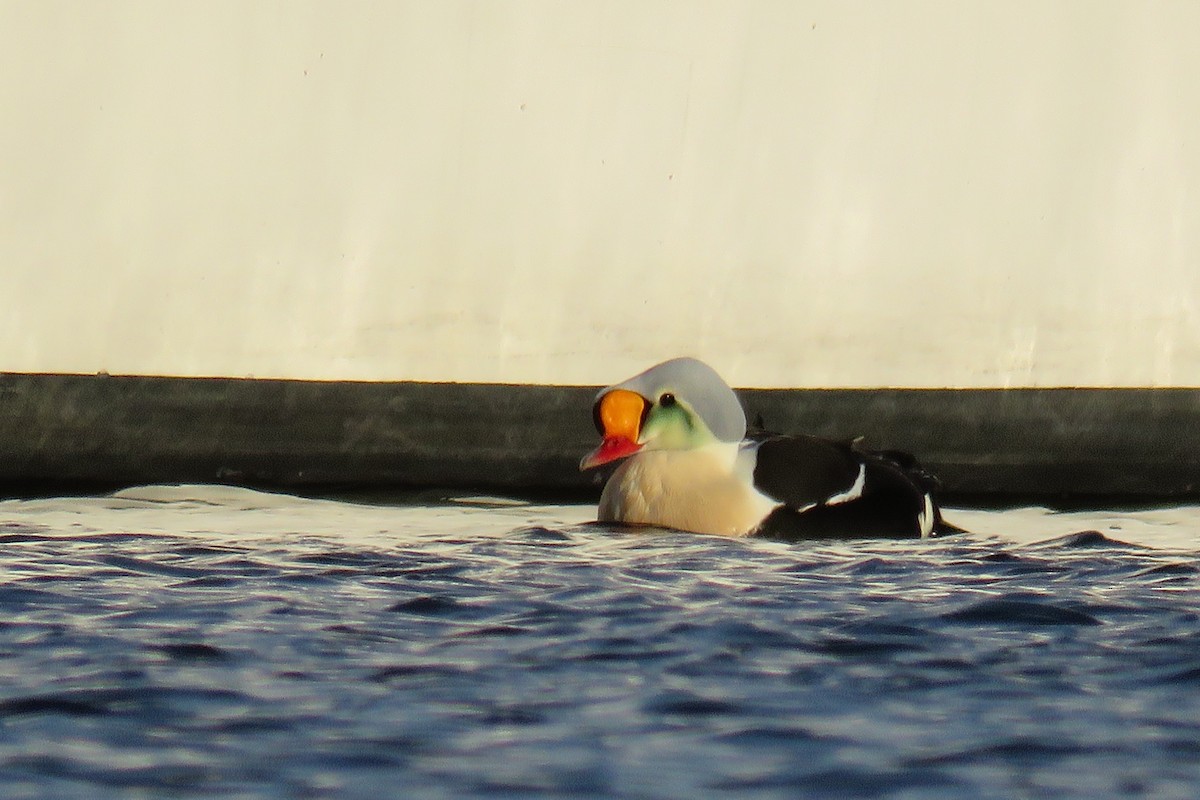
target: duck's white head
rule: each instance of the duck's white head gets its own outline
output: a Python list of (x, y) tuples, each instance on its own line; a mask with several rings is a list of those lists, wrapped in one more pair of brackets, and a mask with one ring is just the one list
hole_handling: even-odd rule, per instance
[(580, 469), (585, 470), (646, 450), (688, 450), (716, 442), (739, 442), (745, 436), (746, 424), (744, 412), (736, 394), (711, 367), (696, 359), (684, 357), (663, 362), (627, 380), (604, 389), (597, 396), (593, 410), (596, 427), (603, 437), (602, 444), (581, 460)]

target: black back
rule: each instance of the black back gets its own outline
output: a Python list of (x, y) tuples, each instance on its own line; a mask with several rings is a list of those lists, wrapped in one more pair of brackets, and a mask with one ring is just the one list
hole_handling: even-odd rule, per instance
[(862, 461), (848, 443), (839, 443), (812, 436), (755, 434), (760, 437), (754, 472), (754, 482), (759, 491), (788, 506), (797, 509), (824, 503), (830, 498), (850, 490), (857, 478)]
[[(755, 432), (751, 438), (759, 443), (754, 474), (755, 487), (782, 505), (768, 516), (758, 530), (758, 535), (789, 539), (887, 537), (908, 538), (921, 536), (919, 517), (925, 510), (925, 496), (934, 494), (938, 481), (910, 454), (900, 451), (874, 451), (863, 448), (860, 441), (840, 442), (809, 436), (784, 436)], [(829, 503), (852, 488), (861, 470), (865, 470), (861, 495), (852, 500)], [(957, 530), (942, 521), (939, 510), (933, 501), (934, 534)]]

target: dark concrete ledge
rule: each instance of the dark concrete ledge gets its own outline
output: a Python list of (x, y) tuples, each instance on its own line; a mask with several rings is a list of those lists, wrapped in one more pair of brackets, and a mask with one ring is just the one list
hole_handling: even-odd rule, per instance
[[(394, 383), (13, 374), (0, 374), (0, 495), (29, 494), (48, 487), (109, 487), (162, 482), (213, 482), (301, 491), (334, 487), (475, 489), (517, 493), (569, 492), (584, 496), (596, 491), (594, 478), (577, 472), (578, 458), (595, 444), (590, 407), (596, 388), (399, 382)], [(1008, 497), (1169, 499), (1200, 498), (1200, 389), (879, 390), (741, 390), (750, 420), (760, 417), (766, 428), (844, 438), (863, 434), (871, 447), (907, 449), (940, 475), (948, 495), (1003, 502)]]

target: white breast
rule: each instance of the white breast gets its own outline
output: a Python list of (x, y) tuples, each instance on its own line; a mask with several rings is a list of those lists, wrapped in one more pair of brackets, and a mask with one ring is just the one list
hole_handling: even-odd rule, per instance
[(720, 443), (690, 450), (643, 451), (629, 458), (617, 470), (605, 486), (599, 505), (598, 518), (602, 521), (659, 526), (694, 532), (734, 536), (749, 535), (778, 504), (754, 489), (747, 466), (739, 462), (738, 444)]

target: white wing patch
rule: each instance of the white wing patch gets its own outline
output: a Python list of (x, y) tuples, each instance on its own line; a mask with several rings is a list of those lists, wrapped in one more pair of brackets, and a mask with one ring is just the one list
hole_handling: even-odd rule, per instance
[(831, 496), (825, 500), (825, 505), (834, 505), (851, 501), (858, 499), (862, 495), (865, 483), (865, 464), (860, 464), (858, 474), (854, 483), (845, 491)]
[(921, 538), (928, 538), (932, 535), (935, 517), (931, 495), (927, 493), (923, 495), (924, 506), (923, 510), (918, 516), (918, 522)]

